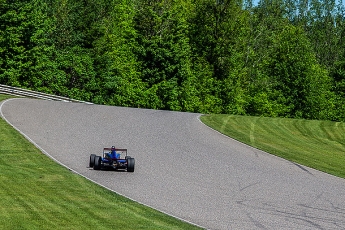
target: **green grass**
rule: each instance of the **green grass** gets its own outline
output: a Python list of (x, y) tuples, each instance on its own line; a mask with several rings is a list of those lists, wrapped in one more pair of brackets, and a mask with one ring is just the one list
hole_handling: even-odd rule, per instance
[(222, 115), (206, 115), (201, 117), (201, 121), (207, 125), (220, 132), (241, 142), (294, 162), (331, 174), (340, 177), (345, 178), (345, 122), (340, 122), (322, 121), (295, 119), (279, 118), (254, 117), (248, 116)]
[[(42, 153), (2, 119), (0, 119), (0, 221), (1, 229), (101, 229), (200, 229), (194, 226), (132, 201), (95, 184), (59, 165)], [(0, 101), (10, 97), (4, 95), (0, 95)]]
[(10, 98), (14, 98), (16, 96), (6, 95), (4, 94), (0, 94), (0, 102), (6, 99)]

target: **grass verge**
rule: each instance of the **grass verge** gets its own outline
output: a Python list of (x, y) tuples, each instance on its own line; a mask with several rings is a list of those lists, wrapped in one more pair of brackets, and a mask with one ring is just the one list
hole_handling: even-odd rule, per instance
[[(42, 153), (2, 119), (0, 119), (0, 200), (0, 229), (101, 229), (201, 229), (194, 226), (132, 201), (97, 185), (57, 164)], [(11, 96), (0, 95), (0, 101)]]
[(277, 118), (243, 116), (229, 115), (206, 115), (201, 117), (201, 121), (212, 128), (226, 135), (246, 144), (283, 158), (339, 177), (345, 178), (345, 122), (340, 122), (322, 121), (297, 119)]

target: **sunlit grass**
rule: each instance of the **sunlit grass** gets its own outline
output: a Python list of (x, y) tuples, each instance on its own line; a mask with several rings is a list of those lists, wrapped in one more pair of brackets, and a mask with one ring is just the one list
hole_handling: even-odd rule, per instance
[(257, 117), (228, 115), (209, 115), (200, 117), (202, 121), (209, 126), (222, 133), (244, 143), (291, 161), (340, 177), (345, 178), (345, 123), (341, 122), (321, 121), (296, 119)]

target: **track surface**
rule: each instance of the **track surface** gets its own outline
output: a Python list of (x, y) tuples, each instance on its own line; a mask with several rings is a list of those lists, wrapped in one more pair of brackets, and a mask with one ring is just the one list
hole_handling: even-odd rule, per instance
[[(1, 108), (2, 116), (54, 158), (72, 169), (114, 191), (159, 210), (209, 229), (345, 229), (345, 180), (302, 166), (290, 162), (249, 147), (222, 135), (205, 126), (198, 120), (199, 114), (140, 109), (48, 101), (29, 99), (17, 99), (4, 102)], [(111, 147), (128, 148), (129, 154), (136, 159), (135, 173), (108, 171), (94, 171), (88, 167), (89, 155), (93, 153), (100, 154), (103, 147)]]

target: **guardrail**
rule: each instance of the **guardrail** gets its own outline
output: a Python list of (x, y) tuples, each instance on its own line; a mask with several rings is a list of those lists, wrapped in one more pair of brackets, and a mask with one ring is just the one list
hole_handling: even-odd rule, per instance
[(5, 94), (19, 96), (25, 97), (29, 97), (47, 100), (61, 101), (68, 102), (75, 102), (91, 104), (93, 103), (77, 100), (65, 97), (48, 94), (30, 90), (20, 88), (16, 87), (9, 86), (0, 84), (0, 93)]

